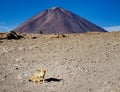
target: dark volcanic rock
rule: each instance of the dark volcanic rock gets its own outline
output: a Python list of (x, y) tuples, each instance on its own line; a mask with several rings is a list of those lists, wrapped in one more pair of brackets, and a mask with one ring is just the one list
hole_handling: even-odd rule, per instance
[(106, 32), (106, 30), (105, 30), (100, 27), (99, 27), (83, 18), (75, 14), (63, 9), (58, 7), (53, 7), (55, 8), (52, 8), (48, 10), (46, 10), (39, 14), (35, 16), (15, 29), (17, 33), (18, 32), (35, 33), (49, 34), (53, 33), (60, 34), (75, 33), (92, 32)]
[(7, 33), (6, 39), (10, 40), (13, 39), (17, 39), (17, 40), (24, 37), (20, 35), (18, 35), (15, 31), (11, 31), (8, 35)]

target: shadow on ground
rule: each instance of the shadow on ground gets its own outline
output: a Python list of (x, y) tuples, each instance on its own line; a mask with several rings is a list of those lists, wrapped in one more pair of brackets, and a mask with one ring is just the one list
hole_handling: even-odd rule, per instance
[(45, 79), (46, 82), (59, 82), (64, 79), (51, 78)]

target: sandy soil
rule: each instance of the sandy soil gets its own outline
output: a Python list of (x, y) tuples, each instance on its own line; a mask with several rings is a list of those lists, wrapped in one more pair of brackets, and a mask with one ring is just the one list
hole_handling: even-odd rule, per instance
[[(58, 37), (57, 35), (39, 35), (33, 34), (35, 35), (26, 34), (25, 38), (18, 40), (6, 40), (4, 39), (0, 40), (0, 92), (120, 92), (120, 32), (115, 32), (113, 33), (95, 33), (79, 34), (73, 35), (73, 34)], [(40, 69), (41, 68), (46, 68), (47, 72), (45, 78), (46, 79), (52, 78), (61, 79), (59, 82), (52, 80), (50, 82), (42, 83), (39, 85), (33, 83), (28, 81), (30, 77), (35, 71)]]

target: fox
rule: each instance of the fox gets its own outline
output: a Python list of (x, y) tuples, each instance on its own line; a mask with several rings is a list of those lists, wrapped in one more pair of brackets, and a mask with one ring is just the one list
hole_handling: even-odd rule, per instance
[(40, 69), (40, 70), (36, 72), (30, 77), (29, 81), (33, 81), (35, 84), (37, 82), (39, 85), (42, 80), (44, 84), (45, 80), (46, 69)]

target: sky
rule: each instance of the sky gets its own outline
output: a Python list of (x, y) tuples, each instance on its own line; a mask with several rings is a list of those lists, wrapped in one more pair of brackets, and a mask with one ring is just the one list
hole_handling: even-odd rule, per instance
[(36, 15), (40, 13), (44, 10), (49, 9), (53, 7), (57, 7), (58, 6), (68, 10), (86, 19), (99, 26), (104, 28), (109, 31), (116, 31), (120, 30), (120, 0), (0, 0), (0, 32), (4, 32), (9, 31), (15, 28), (19, 25), (23, 23), (27, 20)]

